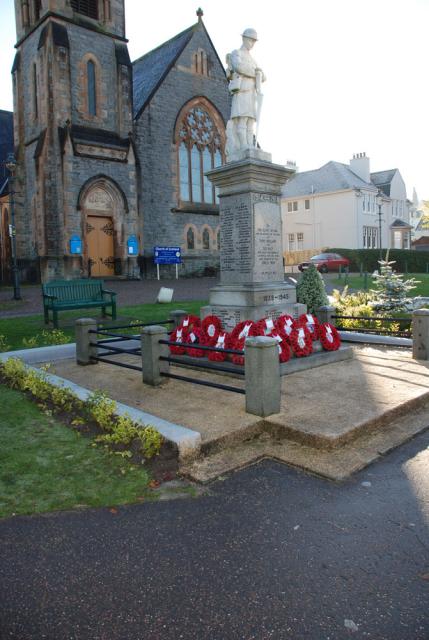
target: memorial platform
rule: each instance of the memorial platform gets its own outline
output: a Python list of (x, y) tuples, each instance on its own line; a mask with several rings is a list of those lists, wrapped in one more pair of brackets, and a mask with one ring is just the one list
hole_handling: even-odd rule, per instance
[[(86, 388), (104, 390), (114, 399), (158, 417), (198, 432), (201, 436), (201, 454), (199, 458), (183, 465), (182, 473), (202, 483), (267, 456), (332, 479), (341, 480), (375, 460), (384, 453), (429, 426), (429, 366), (426, 362), (413, 360), (408, 350), (353, 346), (354, 358), (292, 374), (282, 378), (281, 412), (264, 419), (244, 412), (244, 396), (174, 380), (158, 387), (142, 385), (140, 372), (121, 369), (104, 363), (82, 368), (72, 360), (59, 361), (52, 366), (51, 371)], [(199, 372), (202, 379), (216, 381), (220, 376), (207, 372)], [(236, 386), (244, 385), (242, 380), (233, 380)]]

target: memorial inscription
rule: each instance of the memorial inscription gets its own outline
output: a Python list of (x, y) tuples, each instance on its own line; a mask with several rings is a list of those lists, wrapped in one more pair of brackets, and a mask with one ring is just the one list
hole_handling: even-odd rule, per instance
[(284, 275), (282, 255), (282, 247), (281, 228), (280, 211), (278, 205), (270, 201), (258, 201), (253, 204), (254, 211), (255, 241), (255, 280), (264, 282), (271, 281), (279, 281), (284, 279)]
[(221, 217), (221, 271), (228, 281), (234, 280), (234, 274), (240, 276), (240, 280), (251, 275), (253, 265), (252, 252), (252, 223), (249, 198), (241, 196), (233, 196), (224, 199)]

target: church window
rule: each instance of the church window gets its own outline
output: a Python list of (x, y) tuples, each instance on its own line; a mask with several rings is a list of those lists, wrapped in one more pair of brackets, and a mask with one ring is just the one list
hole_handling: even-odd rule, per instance
[(71, 0), (70, 4), (73, 10), (81, 14), (89, 17), (94, 19), (98, 19), (98, 0)]
[(202, 49), (198, 49), (198, 51), (194, 52), (193, 57), (193, 71), (198, 74), (208, 76), (208, 67), (207, 56), (206, 52)]
[(203, 249), (205, 250), (209, 250), (210, 248), (210, 236), (209, 232), (207, 228), (205, 228), (202, 234), (202, 241)]
[(96, 76), (95, 65), (93, 61), (89, 60), (87, 63), (87, 88), (88, 102), (87, 106), (89, 115), (95, 116), (97, 107), (96, 100)]
[(194, 231), (191, 226), (190, 228), (189, 226), (186, 237), (187, 243), (187, 249), (192, 251), (195, 247), (195, 236)]
[(220, 135), (213, 120), (205, 109), (199, 105), (190, 109), (185, 115), (180, 125), (179, 136), (180, 143), (178, 148), (180, 183), (180, 200), (199, 204), (204, 203), (212, 205), (218, 202), (216, 190), (211, 183), (203, 174), (222, 164), (222, 145)]

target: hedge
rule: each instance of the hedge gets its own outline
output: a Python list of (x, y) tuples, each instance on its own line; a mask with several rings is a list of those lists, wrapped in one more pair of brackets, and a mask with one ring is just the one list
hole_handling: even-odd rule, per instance
[[(410, 273), (427, 273), (429, 268), (429, 251), (404, 250), (394, 249), (389, 249), (389, 261), (395, 261), (394, 270), (399, 272)], [(356, 249), (356, 250), (341, 248), (329, 248), (327, 252), (338, 253), (350, 260), (350, 272), (359, 272), (362, 264), (363, 271), (372, 272), (378, 268), (379, 253), (379, 249)], [(382, 255), (384, 260), (386, 256), (386, 249), (383, 249)]]

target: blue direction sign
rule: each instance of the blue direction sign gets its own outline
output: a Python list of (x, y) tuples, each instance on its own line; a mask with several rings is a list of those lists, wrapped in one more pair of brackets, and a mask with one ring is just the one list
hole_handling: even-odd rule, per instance
[(74, 255), (78, 255), (82, 254), (82, 242), (80, 237), (76, 235), (73, 235), (70, 239), (70, 253)]
[(154, 264), (181, 264), (181, 248), (177, 246), (174, 247), (156, 246), (154, 248)]

